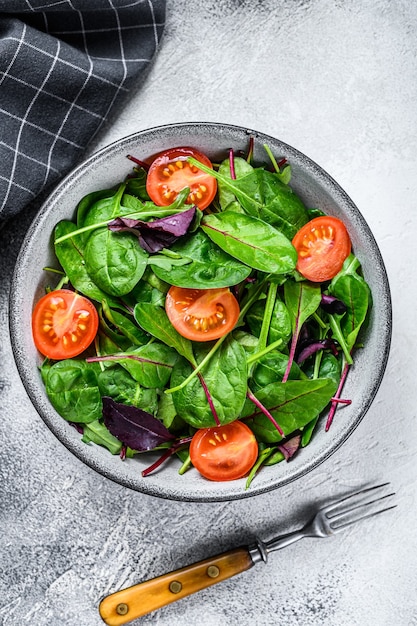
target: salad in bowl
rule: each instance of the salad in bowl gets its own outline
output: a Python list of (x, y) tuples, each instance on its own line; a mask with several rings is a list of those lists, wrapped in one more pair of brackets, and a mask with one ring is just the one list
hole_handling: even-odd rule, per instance
[[(272, 138), (244, 129), (212, 124), (166, 126), (126, 138), (96, 154), (65, 180), (39, 213), (17, 266), (11, 318), (17, 364), (37, 409), (58, 437), (82, 460), (118, 482), (147, 493), (184, 500), (222, 500), (244, 497), (275, 488), (306, 473), (336, 450), (362, 419), (381, 382), (389, 347), (390, 325), (389, 289), (380, 253), (359, 211), (331, 178), (300, 153)], [(21, 268), (29, 263), (28, 253), (42, 229), (48, 228), (48, 251), (36, 268), (36, 286), (24, 339), (32, 342), (29, 380), (19, 344), (17, 302), (23, 295)]]

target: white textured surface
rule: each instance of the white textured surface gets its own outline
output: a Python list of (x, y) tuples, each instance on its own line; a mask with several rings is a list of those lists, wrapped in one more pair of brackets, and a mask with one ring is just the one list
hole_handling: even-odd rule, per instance
[(394, 310), (393, 344), (387, 372), (376, 399), (361, 425), (333, 457), (303, 479), (282, 489), (247, 500), (215, 504), (168, 503), (115, 485), (82, 464), (55, 439), (34, 411), (24, 391), (13, 362), (7, 330), (7, 296), (15, 257), (31, 215), (2, 229), (0, 349), (1, 365), (0, 479), (0, 624), (7, 626), (99, 626), (98, 601), (106, 593), (251, 540), (257, 533), (265, 539), (306, 519), (313, 504), (374, 479), (391, 480), (398, 493), (398, 509), (328, 541), (306, 540), (272, 556), (269, 563), (139, 620), (137, 624), (220, 626), (225, 622), (233, 626), (295, 625), (356, 626), (365, 622), (374, 626), (417, 625), (416, 502), (417, 464), (416, 391), (413, 350), (417, 343), (415, 307), (417, 284), (410, 270), (415, 266), (416, 137), (417, 133), (417, 4), (406, 1), (368, 0), (361, 2), (269, 0), (169, 2), (166, 37), (146, 83), (101, 136), (95, 148), (146, 127), (181, 121), (219, 121), (248, 126), (281, 138), (314, 159), (337, 180), (357, 204), (378, 241), (390, 277)]

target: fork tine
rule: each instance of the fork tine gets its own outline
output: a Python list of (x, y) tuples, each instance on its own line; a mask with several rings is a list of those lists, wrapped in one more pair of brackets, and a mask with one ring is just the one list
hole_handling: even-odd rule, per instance
[[(351, 493), (346, 496), (335, 502), (330, 504), (321, 510), (331, 519), (331, 517), (326, 514), (340, 507), (343, 503), (347, 503), (347, 501), (370, 492), (375, 491), (387, 486), (391, 483), (387, 482), (382, 484), (358, 490), (358, 491)], [(393, 493), (389, 495), (394, 495)]]
[[(379, 514), (395, 508), (397, 507), (396, 503), (394, 505), (378, 510), (345, 522), (337, 525), (334, 528), (333, 523), (334, 518), (331, 518), (330, 525), (333, 533), (339, 532), (343, 530), (348, 526), (355, 524), (360, 521), (373, 517)], [(395, 494), (390, 494), (393, 495)]]

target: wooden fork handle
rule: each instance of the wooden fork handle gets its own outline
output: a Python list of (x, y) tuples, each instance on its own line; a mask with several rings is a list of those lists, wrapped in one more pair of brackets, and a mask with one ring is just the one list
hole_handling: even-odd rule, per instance
[(252, 566), (253, 562), (247, 547), (241, 547), (204, 560), (175, 571), (138, 584), (105, 597), (99, 605), (99, 611), (104, 622), (110, 626), (119, 626), (203, 589), (222, 581), (248, 569)]

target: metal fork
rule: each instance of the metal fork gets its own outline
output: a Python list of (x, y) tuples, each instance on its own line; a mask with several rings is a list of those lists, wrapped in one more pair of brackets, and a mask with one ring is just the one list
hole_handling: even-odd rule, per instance
[(110, 595), (102, 600), (99, 607), (100, 614), (105, 623), (111, 626), (119, 626), (191, 594), (208, 587), (249, 569), (257, 563), (262, 561), (266, 563), (270, 553), (288, 546), (304, 537), (328, 537), (345, 529), (351, 525), (394, 508), (396, 504), (390, 504), (390, 499), (395, 493), (383, 493), (389, 482), (376, 486), (365, 488), (350, 494), (318, 510), (311, 521), (300, 529), (265, 542), (258, 539), (253, 544), (235, 549), (138, 584)]
[(285, 535), (281, 535), (268, 542), (264, 542), (259, 539), (249, 547), (249, 552), (254, 563), (261, 561), (267, 562), (269, 553), (282, 549), (301, 539), (308, 537), (325, 538), (342, 531), (351, 525), (389, 510), (395, 508), (396, 503), (382, 508), (378, 506), (394, 496), (395, 492), (381, 494), (385, 487), (389, 487), (389, 482), (362, 489), (346, 496), (318, 510), (310, 521), (303, 527)]

